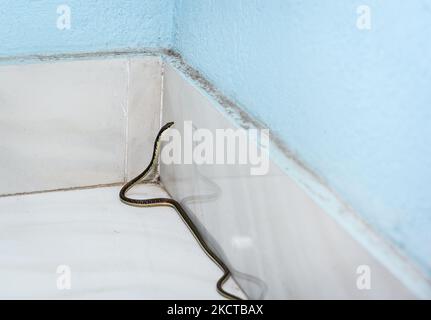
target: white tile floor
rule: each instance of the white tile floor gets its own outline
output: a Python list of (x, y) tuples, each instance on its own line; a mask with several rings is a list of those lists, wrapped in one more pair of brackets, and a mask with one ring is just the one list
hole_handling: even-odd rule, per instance
[[(0, 298), (49, 299), (221, 299), (215, 289), (215, 283), (222, 273), (203, 252), (173, 209), (161, 207), (149, 208), (139, 208), (126, 206), (118, 200), (119, 187), (110, 187), (84, 190), (66, 191), (0, 198)], [(71, 290), (57, 290), (57, 281), (62, 275), (56, 273), (59, 265), (68, 265), (71, 270)], [(145, 197), (163, 196), (165, 192), (156, 186), (141, 186), (130, 194)], [(231, 292), (241, 296), (240, 290), (232, 280), (225, 287)]]

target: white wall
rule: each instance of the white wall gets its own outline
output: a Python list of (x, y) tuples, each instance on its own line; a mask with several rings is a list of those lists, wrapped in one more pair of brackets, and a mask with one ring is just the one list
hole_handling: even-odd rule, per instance
[(84, 60), (0, 66), (0, 195), (123, 182), (126, 176), (134, 175), (145, 166), (151, 155), (153, 139), (159, 128), (161, 77), (161, 63), (159, 57), (144, 57), (101, 60)]
[[(355, 222), (362, 239), (373, 241), (366, 245), (353, 236), (345, 224), (352, 225), (352, 213), (340, 203), (338, 220), (330, 215), (316, 199), (320, 197), (327, 201), (331, 201), (332, 194), (322, 186), (318, 180), (296, 164), (291, 161), (287, 168), (280, 168), (271, 158), (269, 173), (262, 176), (250, 176), (250, 167), (237, 165), (215, 165), (161, 164), (161, 179), (168, 192), (186, 208), (209, 242), (229, 265), (237, 281), (250, 298), (289, 299), (376, 299), (387, 298), (392, 299), (420, 297), (424, 292), (430, 293), (430, 288), (413, 267), (409, 264), (366, 226), (359, 221)], [(212, 93), (190, 78), (190, 74), (182, 72), (188, 70), (181, 62), (173, 61), (173, 66), (169, 64), (165, 67), (163, 101), (163, 122), (174, 121), (176, 129), (183, 133), (184, 121), (192, 121), (194, 127), (210, 129), (215, 136), (215, 129), (239, 129), (241, 121), (211, 97)], [(356, 285), (360, 276), (357, 272), (359, 266), (369, 266), (371, 274), (371, 290), (362, 290)]]

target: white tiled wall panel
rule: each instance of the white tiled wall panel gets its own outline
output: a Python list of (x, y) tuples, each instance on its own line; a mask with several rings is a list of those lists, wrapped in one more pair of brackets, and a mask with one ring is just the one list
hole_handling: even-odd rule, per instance
[(147, 57), (139, 59), (132, 59), (130, 62), (130, 74), (128, 104), (128, 130), (127, 161), (128, 165), (126, 175), (129, 180), (143, 171), (151, 159), (154, 139), (156, 136), (160, 127), (161, 95), (161, 72), (162, 74), (161, 60), (156, 57)]
[[(18, 65), (0, 66), (0, 194), (9, 194), (121, 182), (125, 178), (127, 162), (131, 167), (135, 157), (142, 161), (141, 149), (150, 149), (159, 118), (160, 102), (160, 59), (155, 57), (78, 61)], [(134, 120), (128, 125), (128, 115), (132, 115)], [(130, 143), (126, 158), (126, 138)]]

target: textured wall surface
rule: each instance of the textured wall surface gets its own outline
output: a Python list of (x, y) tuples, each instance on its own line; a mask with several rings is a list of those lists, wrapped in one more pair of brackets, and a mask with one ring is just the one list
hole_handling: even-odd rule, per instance
[[(175, 47), (189, 63), (199, 70), (225, 93), (265, 122), (284, 139), (292, 150), (346, 200), (371, 224), (414, 258), (431, 274), (431, 145), (431, 71), (429, 59), (431, 55), (431, 3), (425, 0), (357, 1), (237, 0), (178, 0), (176, 4), (175, 28), (176, 32)], [(357, 29), (358, 5), (367, 4), (371, 10), (371, 30)]]
[[(65, 0), (61, 1), (51, 0), (1, 0), (0, 5), (0, 56), (10, 56), (32, 54), (45, 54), (98, 51), (147, 47), (169, 47), (171, 42), (174, 0), (129, 0), (125, 1), (109, 0)], [(57, 26), (57, 20), (62, 18), (64, 11), (56, 12), (60, 5), (67, 5), (70, 9), (70, 29), (62, 29), (64, 20), (60, 20), (60, 30)]]

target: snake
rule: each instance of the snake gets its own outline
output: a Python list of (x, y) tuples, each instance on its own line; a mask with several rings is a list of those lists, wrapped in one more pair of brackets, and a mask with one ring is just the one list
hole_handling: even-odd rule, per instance
[(121, 189), (119, 193), (119, 198), (124, 204), (137, 207), (152, 207), (161, 206), (174, 208), (193, 236), (206, 255), (220, 268), (223, 274), (216, 283), (216, 289), (219, 294), (225, 298), (231, 300), (242, 300), (241, 298), (224, 290), (223, 286), (232, 275), (230, 270), (226, 264), (222, 260), (208, 245), (191, 218), (189, 216), (186, 211), (179, 202), (171, 198), (165, 198), (135, 199), (131, 198), (126, 195), (128, 191), (138, 183), (149, 183), (149, 181), (144, 179), (149, 176), (148, 175), (156, 170), (158, 166), (161, 146), (161, 138), (164, 132), (174, 125), (174, 122), (168, 122), (160, 129), (154, 142), (152, 157), (150, 162), (143, 172), (125, 184)]

